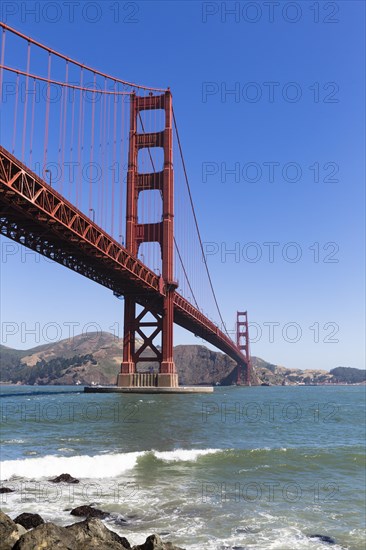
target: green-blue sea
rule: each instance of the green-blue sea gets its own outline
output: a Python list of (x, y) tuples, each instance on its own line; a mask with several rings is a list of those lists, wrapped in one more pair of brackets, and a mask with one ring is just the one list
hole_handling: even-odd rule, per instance
[[(24, 511), (39, 512), (45, 520), (65, 525), (76, 522), (69, 510), (81, 504), (91, 504), (112, 513), (106, 524), (112, 529), (127, 537), (131, 544), (141, 544), (149, 534), (155, 532), (188, 550), (217, 549), (325, 549), (331, 541), (334, 549), (365, 550), (365, 386), (299, 387), (217, 387), (213, 394), (165, 395), (85, 394), (82, 387), (42, 386), (4, 386), (1, 391), (1, 485), (13, 488), (15, 492), (1, 495), (2, 509), (12, 517)], [(47, 480), (66, 472), (80, 480), (79, 484), (52, 484)]]

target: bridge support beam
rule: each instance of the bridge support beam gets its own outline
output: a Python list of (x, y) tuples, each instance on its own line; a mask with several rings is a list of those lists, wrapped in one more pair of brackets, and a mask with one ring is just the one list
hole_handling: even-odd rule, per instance
[(135, 349), (135, 311), (136, 307), (135, 300), (130, 296), (125, 296), (124, 313), (124, 330), (123, 353), (123, 360), (121, 364), (121, 373), (118, 375), (117, 386), (131, 386), (133, 383), (133, 375), (135, 372), (135, 365), (133, 360)]
[[(160, 289), (160, 300), (163, 306), (158, 307), (148, 298), (141, 300), (141, 296), (125, 296), (123, 360), (117, 382), (118, 386), (134, 387), (147, 380), (150, 384), (160, 387), (178, 387), (178, 380), (173, 357), (173, 338), (174, 294), (178, 284), (174, 281), (173, 268), (174, 236), (174, 186), (172, 132), (172, 97), (170, 91), (158, 96), (151, 95), (139, 97), (132, 93), (131, 99), (129, 149), (127, 183), (126, 242), (126, 249), (137, 258), (140, 245), (144, 242), (159, 242), (162, 260), (162, 270)], [(140, 223), (138, 216), (138, 199), (141, 191), (159, 190), (162, 201), (162, 220), (157, 223)], [(140, 173), (138, 167), (138, 154), (141, 149), (147, 148), (151, 157), (150, 151), (155, 147), (163, 147), (164, 157), (163, 170), (156, 172), (154, 165), (152, 173)], [(156, 109), (165, 110), (165, 128), (159, 132), (145, 132), (140, 112)], [(136, 364), (143, 361), (159, 363), (159, 372), (155, 375), (142, 378), (136, 370)], [(144, 303), (143, 311), (136, 316), (136, 302)], [(154, 338), (161, 334), (161, 350), (154, 345)], [(140, 349), (135, 349), (136, 336), (143, 341)], [(137, 133), (138, 120), (140, 120), (143, 132)], [(146, 327), (153, 331), (147, 335)], [(147, 350), (153, 353), (147, 356)]]

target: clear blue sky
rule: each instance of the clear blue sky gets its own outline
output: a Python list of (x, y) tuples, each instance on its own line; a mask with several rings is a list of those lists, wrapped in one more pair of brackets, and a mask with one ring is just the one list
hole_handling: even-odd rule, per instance
[[(51, 47), (85, 63), (119, 77), (157, 87), (171, 87), (197, 213), (204, 242), (210, 252), (208, 262), (228, 329), (233, 328), (236, 310), (247, 309), (252, 323), (252, 353), (272, 362), (294, 368), (332, 368), (340, 365), (364, 368), (364, 342), (365, 324), (364, 297), (365, 81), (365, 5), (363, 1), (313, 2), (114, 2), (108, 0), (103, 2), (77, 2), (73, 9), (59, 1), (57, 11), (53, 2), (2, 2), (2, 20)], [(32, 253), (1, 238), (2, 344), (22, 349), (70, 335), (67, 323), (74, 323), (77, 334), (89, 323), (122, 333), (123, 303), (115, 299), (110, 291)], [(175, 343), (197, 343), (196, 338), (176, 328)], [(49, 323), (59, 324), (58, 335)], [(36, 326), (36, 337), (26, 332)]]

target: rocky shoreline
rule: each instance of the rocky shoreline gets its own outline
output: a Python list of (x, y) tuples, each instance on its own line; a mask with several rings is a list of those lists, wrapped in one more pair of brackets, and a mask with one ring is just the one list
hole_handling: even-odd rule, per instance
[(176, 546), (170, 542), (163, 542), (158, 534), (148, 536), (144, 544), (132, 546), (126, 538), (119, 535), (105, 526), (101, 519), (90, 515), (83, 521), (62, 527), (50, 522), (45, 522), (39, 514), (27, 513), (20, 514), (13, 520), (6, 514), (0, 510), (0, 550), (130, 550), (184, 550), (183, 548)]
[[(169, 542), (163, 542), (159, 535), (153, 534), (147, 537), (144, 544), (132, 546), (126, 538), (107, 528), (99, 518), (90, 515), (83, 521), (63, 527), (59, 526), (52, 522), (44, 522), (40, 515), (35, 513), (22, 513), (13, 520), (6, 514), (0, 510), (0, 550), (186, 550)], [(310, 534), (308, 538), (330, 545), (336, 544), (335, 539), (327, 535), (317, 534)], [(245, 550), (242, 546), (234, 546), (239, 550)], [(83, 514), (89, 506), (83, 506)]]
[[(108, 512), (98, 509), (91, 505), (82, 505), (70, 510), (70, 515), (85, 518), (83, 521), (65, 526), (60, 526), (52, 522), (45, 522), (38, 513), (23, 512), (13, 520), (0, 509), (0, 550), (105, 550), (185, 550), (169, 542), (163, 542), (158, 534), (153, 534), (147, 537), (144, 544), (132, 546), (127, 539), (106, 527), (102, 520), (113, 516)], [(67, 473), (64, 473), (48, 481), (52, 483), (62, 483), (73, 484), (81, 482)], [(9, 487), (1, 486), (0, 493), (9, 493), (15, 491)]]
[[(82, 521), (65, 526), (60, 526), (52, 522), (47, 522), (37, 513), (24, 512), (12, 519), (0, 509), (0, 550), (186, 550), (170, 542), (163, 542), (158, 534), (149, 535), (143, 544), (131, 546), (130, 542), (124, 537), (109, 529), (101, 520), (108, 519), (113, 519), (114, 514), (97, 508), (93, 505), (85, 504), (68, 510), (71, 516), (85, 518)], [(66, 472), (54, 478), (47, 480), (51, 483), (57, 483), (76, 484), (81, 482)], [(335, 538), (321, 534), (308, 534), (309, 539), (314, 539), (330, 545), (336, 544)], [(11, 493), (15, 490), (3, 485), (0, 488), (0, 494)], [(127, 521), (119, 516), (119, 522), (123, 524)], [(243, 546), (236, 546), (232, 549), (244, 550)]]

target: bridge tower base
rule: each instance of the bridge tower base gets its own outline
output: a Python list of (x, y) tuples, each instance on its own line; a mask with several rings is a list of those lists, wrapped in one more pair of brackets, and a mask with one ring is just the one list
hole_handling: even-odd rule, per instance
[[(123, 359), (117, 381), (118, 387), (154, 387), (171, 388), (178, 387), (178, 378), (173, 357), (173, 336), (174, 292), (178, 285), (174, 280), (173, 271), (174, 231), (174, 189), (172, 119), (172, 97), (169, 90), (161, 95), (138, 96), (131, 94), (130, 126), (127, 183), (126, 240), (126, 248), (137, 259), (140, 245), (145, 242), (159, 242), (161, 251), (162, 265), (160, 280), (160, 295), (158, 299), (141, 294), (125, 295)], [(159, 191), (162, 202), (162, 220), (155, 223), (140, 223), (138, 216), (138, 201), (140, 192)], [(151, 173), (139, 172), (138, 159), (140, 149), (147, 149), (152, 163), (151, 149), (158, 147), (163, 149), (164, 160), (163, 169), (157, 173), (153, 165)], [(163, 110), (165, 115), (164, 130), (156, 132), (145, 132), (140, 111)], [(137, 372), (136, 365), (141, 362), (159, 363), (159, 372), (150, 368), (150, 372)], [(161, 348), (154, 345), (154, 339), (161, 335)], [(143, 342), (137, 350), (135, 344), (137, 338)], [(142, 307), (142, 311), (137, 315), (136, 310), (137, 303)], [(137, 132), (138, 120), (140, 121), (142, 132)]]

